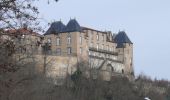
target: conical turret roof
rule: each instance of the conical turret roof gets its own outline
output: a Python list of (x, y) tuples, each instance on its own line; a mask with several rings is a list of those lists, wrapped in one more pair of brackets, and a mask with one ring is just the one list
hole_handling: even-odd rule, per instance
[(53, 22), (50, 27), (45, 34), (45, 35), (55, 33), (59, 33), (63, 32), (66, 27), (61, 21), (56, 21), (58, 22)]
[(120, 31), (116, 36), (114, 39), (114, 40), (117, 44), (117, 48), (122, 48), (123, 47), (123, 43), (128, 43), (132, 44), (131, 40), (129, 38), (125, 32), (124, 31)]
[(77, 32), (75, 31), (81, 32), (82, 30), (81, 26), (79, 24), (76, 20), (77, 19), (71, 19), (68, 23), (65, 30), (67, 32)]

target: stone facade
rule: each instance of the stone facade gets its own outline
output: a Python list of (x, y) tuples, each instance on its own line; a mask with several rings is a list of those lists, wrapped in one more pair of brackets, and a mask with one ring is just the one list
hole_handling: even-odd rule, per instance
[(60, 21), (52, 23), (50, 27), (47, 31), (43, 36), (27, 30), (23, 30), (12, 32), (14, 31), (8, 33), (18, 33), (20, 34), (10, 36), (11, 40), (18, 44), (20, 50), (16, 51), (24, 52), (28, 52), (33, 51), (32, 54), (36, 54), (36, 59), (38, 63), (37, 65), (40, 71), (42, 71), (44, 62), (44, 56), (48, 56), (46, 58), (48, 64), (46, 67), (48, 70), (46, 74), (50, 77), (62, 77), (69, 73), (70, 74), (74, 73), (79, 66), (78, 63), (86, 62), (87, 69), (94, 69), (94, 74), (93, 72), (94, 77), (99, 76), (108, 81), (112, 76), (118, 75), (122, 75), (127, 76), (131, 78), (134, 76), (133, 63), (133, 44), (128, 37), (124, 31), (121, 31), (116, 34), (112, 33), (109, 31), (101, 31), (85, 27), (80, 26), (78, 22), (74, 19), (71, 19), (66, 26)]
[(6, 41), (10, 41), (13, 42), (15, 52), (18, 53), (31, 53), (29, 52), (36, 53), (41, 52), (41, 44), (43, 37), (43, 36), (37, 33), (32, 31), (32, 30), (25, 28), (21, 28), (19, 29), (9, 30), (5, 32), (5, 33), (0, 36), (1, 40), (2, 43)]
[(132, 43), (124, 31), (120, 31), (118, 34), (114, 34), (110, 32), (105, 32), (85, 27), (80, 26), (78, 22), (74, 19), (71, 19), (67, 25), (65, 26), (61, 21), (57, 22), (54, 22), (48, 30), (44, 35), (44, 41), (49, 44), (49, 55), (52, 55), (62, 57), (75, 57), (77, 58), (77, 62), (88, 62), (88, 67), (91, 68), (95, 69), (100, 71), (100, 75), (101, 73), (103, 77), (105, 74), (107, 78), (108, 74), (109, 71), (109, 76), (114, 76), (113, 73), (122, 74), (129, 76), (133, 76), (134, 72), (133, 67), (133, 45)]

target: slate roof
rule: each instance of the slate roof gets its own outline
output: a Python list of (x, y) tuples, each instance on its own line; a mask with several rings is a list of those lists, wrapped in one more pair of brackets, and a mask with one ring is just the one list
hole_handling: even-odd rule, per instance
[(114, 40), (117, 44), (117, 48), (122, 48), (123, 47), (123, 43), (128, 43), (132, 44), (131, 40), (129, 38), (125, 32), (124, 31), (120, 31), (116, 36), (114, 39)]
[(53, 33), (59, 33), (64, 32), (66, 27), (61, 21), (56, 21), (58, 22), (53, 22), (50, 27), (44, 35), (47, 35)]
[(66, 26), (60, 21), (54, 22), (52, 23), (50, 27), (44, 35), (46, 35), (54, 33), (58, 33), (71, 32), (81, 32), (82, 30), (82, 28), (76, 20), (77, 19), (71, 19)]
[(63, 31), (68, 32), (77, 32), (75, 31), (80, 32), (82, 31), (81, 25), (80, 27), (79, 23), (75, 20), (77, 19), (71, 19), (68, 23), (65, 30)]

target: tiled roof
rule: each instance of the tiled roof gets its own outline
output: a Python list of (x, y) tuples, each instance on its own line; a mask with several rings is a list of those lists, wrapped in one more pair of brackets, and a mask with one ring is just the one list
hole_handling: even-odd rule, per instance
[(53, 33), (59, 33), (63, 32), (66, 27), (61, 21), (56, 21), (58, 22), (53, 22), (50, 27), (44, 35), (50, 34)]
[(78, 22), (77, 23), (76, 19), (71, 19), (68, 23), (65, 30), (63, 31), (70, 32), (76, 32), (74, 31), (81, 32), (82, 30), (82, 29)]
[(132, 44), (132, 43), (124, 31), (120, 31), (116, 36), (114, 39), (114, 40), (117, 44), (117, 48), (122, 48), (123, 47), (123, 43), (128, 43)]
[(42, 36), (41, 34), (37, 33), (30, 29), (26, 28), (21, 28), (19, 29), (8, 30), (5, 32), (9, 35), (24, 35), (22, 34), (26, 35), (29, 35)]

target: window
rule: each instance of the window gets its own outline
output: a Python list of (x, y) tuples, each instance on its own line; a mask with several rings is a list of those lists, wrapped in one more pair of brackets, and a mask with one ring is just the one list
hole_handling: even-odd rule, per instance
[(93, 31), (91, 31), (91, 40), (93, 40)]
[(113, 71), (112, 65), (110, 64), (108, 64), (106, 68), (107, 71)]
[(51, 38), (48, 38), (47, 41), (47, 43), (51, 44)]
[(112, 47), (112, 51), (115, 51), (114, 48), (115, 47)]
[(116, 58), (117, 57), (113, 56), (113, 59), (116, 60)]
[(99, 44), (97, 44), (97, 51), (99, 48)]
[(101, 49), (103, 50), (104, 49), (104, 45), (103, 43)]
[(69, 35), (67, 38), (67, 44), (71, 44), (71, 37)]
[(35, 38), (36, 43), (38, 40), (38, 38)]
[(57, 48), (57, 55), (61, 55), (61, 49), (59, 48)]
[(99, 34), (97, 32), (96, 39), (99, 40)]
[(91, 55), (91, 51), (89, 51), (89, 55)]
[(52, 51), (50, 47), (46, 52), (48, 53), (46, 54), (52, 54)]
[(80, 33), (80, 44), (82, 44), (82, 35)]
[(102, 40), (104, 41), (104, 33), (102, 36)]
[(90, 47), (93, 47), (93, 42), (91, 42), (90, 45)]
[(122, 74), (124, 74), (124, 70), (122, 68)]
[(130, 58), (130, 63), (132, 63), (132, 58)]
[(82, 54), (83, 50), (82, 51), (82, 47), (80, 47), (80, 54)]
[(94, 51), (93, 56), (95, 56), (95, 52)]
[(109, 50), (109, 46), (107, 46), (106, 48), (107, 52)]
[(101, 53), (98, 53), (98, 56), (101, 57)]
[(129, 50), (127, 50), (127, 54), (129, 54)]
[(60, 37), (57, 37), (56, 42), (57, 40), (57, 45), (58, 47), (61, 43), (60, 44), (61, 40), (60, 42)]
[(70, 54), (71, 54), (71, 47), (68, 47), (67, 49), (67, 53)]

